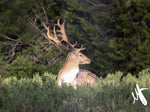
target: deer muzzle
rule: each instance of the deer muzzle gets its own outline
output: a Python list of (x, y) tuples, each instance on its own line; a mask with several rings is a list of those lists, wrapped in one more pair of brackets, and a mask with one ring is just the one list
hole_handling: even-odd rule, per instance
[(86, 60), (82, 60), (81, 59), (80, 64), (90, 64), (91, 60), (88, 58)]

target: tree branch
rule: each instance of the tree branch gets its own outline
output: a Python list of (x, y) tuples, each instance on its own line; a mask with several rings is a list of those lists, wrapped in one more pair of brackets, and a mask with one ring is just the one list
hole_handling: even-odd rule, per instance
[(13, 41), (18, 42), (18, 40), (13, 39), (5, 35), (0, 33), (0, 37), (1, 36), (9, 40)]
[(43, 10), (46, 21), (46, 25), (47, 23), (49, 25), (47, 13), (45, 10), (44, 5), (44, 0), (42, 0), (41, 4), (42, 10)]
[[(20, 42), (19, 40), (21, 39), (19, 38), (16, 40), (17, 39), (13, 39), (3, 34), (0, 34), (0, 36), (1, 36), (7, 39), (8, 40), (10, 41), (4, 41), (2, 42), (1, 40), (0, 44), (4, 44), (6, 46), (11, 46), (12, 48), (12, 50), (11, 48), (7, 54), (9, 55), (3, 58), (8, 59), (8, 62), (11, 62), (14, 58), (16, 54), (16, 50), (17, 46), (22, 46), (26, 45), (31, 46), (33, 45), (25, 42)], [(17, 33), (16, 35), (19, 37), (19, 35)]]
[(96, 4), (94, 3), (89, 0), (87, 0), (87, 2), (94, 6), (99, 7), (105, 7), (114, 5), (116, 4), (111, 4), (107, 5), (102, 3), (100, 4)]

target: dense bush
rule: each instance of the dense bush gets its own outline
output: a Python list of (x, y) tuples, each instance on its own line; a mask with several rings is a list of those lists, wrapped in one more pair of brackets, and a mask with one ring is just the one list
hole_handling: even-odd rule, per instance
[(142, 91), (148, 102), (148, 106), (144, 106), (138, 99), (133, 105), (133, 98), (131, 94), (131, 92), (135, 92), (135, 84), (139, 84), (140, 89), (141, 88), (146, 88), (150, 87), (150, 77), (147, 76), (150, 75), (150, 74), (149, 70), (145, 70), (141, 72), (138, 79), (134, 77), (130, 74), (125, 78), (124, 78), (122, 82), (120, 83), (119, 79), (122, 74), (121, 72), (117, 72), (114, 74), (108, 74), (108, 75), (105, 79), (101, 78), (98, 79), (98, 83), (97, 84), (94, 88), (88, 87), (78, 87), (76, 91), (72, 87), (68, 87), (65, 85), (61, 88), (58, 87), (57, 84), (56, 76), (50, 73), (45, 73), (41, 76), (38, 74), (34, 75), (33, 79), (23, 78), (19, 79), (19, 80), (14, 77), (10, 77), (6, 79), (1, 79), (0, 88), (0, 111), (3, 112), (52, 112), (56, 111), (61, 112), (71, 112), (69, 111), (78, 112), (149, 112), (150, 108), (150, 102), (149, 104), (150, 94), (150, 90), (149, 90)]
[(111, 42), (110, 46), (113, 48), (113, 53), (112, 57), (115, 62), (114, 64), (114, 68), (119, 70), (124, 71), (124, 75), (125, 75), (130, 72), (135, 75), (137, 75), (137, 73), (146, 68), (149, 67), (150, 63), (150, 54), (149, 56), (150, 50), (150, 24), (150, 12), (149, 14), (150, 1), (148, 0), (127, 0), (125, 1), (121, 0), (117, 0), (117, 1), (116, 5), (114, 9), (114, 13), (115, 19), (114, 17), (115, 23), (116, 35)]

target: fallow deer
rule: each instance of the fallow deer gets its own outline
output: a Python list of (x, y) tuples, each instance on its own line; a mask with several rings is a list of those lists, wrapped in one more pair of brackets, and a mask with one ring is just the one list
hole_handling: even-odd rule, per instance
[[(49, 30), (51, 29), (44, 24), (42, 25), (46, 28), (47, 32), (47, 38), (54, 42), (57, 47), (61, 47), (66, 49), (69, 50), (69, 48), (62, 44), (62, 41), (66, 42), (70, 47), (70, 48), (72, 51), (68, 54), (65, 62), (62, 68), (59, 72), (58, 77), (58, 85), (61, 86), (62, 86), (63, 83), (66, 83), (67, 85), (71, 85), (75, 88), (79, 85), (85, 85), (90, 84), (88, 85), (94, 86), (97, 81), (97, 79), (96, 75), (92, 73), (87, 70), (85, 70), (79, 69), (79, 65), (82, 64), (90, 64), (91, 60), (88, 58), (83, 54), (79, 51), (86, 49), (81, 46), (81, 48), (75, 48), (76, 44), (77, 46), (77, 41), (75, 44), (71, 44), (69, 40), (65, 31), (65, 23), (64, 21), (61, 25), (60, 23), (59, 19), (57, 23), (54, 27), (53, 32)], [(56, 26), (61, 30), (55, 30), (55, 26)], [(57, 38), (60, 37), (61, 37), (61, 40)]]

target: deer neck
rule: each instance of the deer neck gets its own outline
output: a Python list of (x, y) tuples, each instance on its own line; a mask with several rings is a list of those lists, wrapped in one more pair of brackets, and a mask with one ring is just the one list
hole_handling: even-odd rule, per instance
[(63, 68), (62, 68), (64, 73), (67, 74), (71, 73), (74, 74), (78, 73), (79, 71), (79, 65), (76, 63), (74, 63), (70, 62), (72, 63), (66, 62), (65, 61)]
[(60, 73), (61, 77), (61, 80), (66, 83), (72, 83), (75, 79), (77, 75), (77, 74), (79, 71), (79, 65), (77, 63), (71, 62), (66, 61), (64, 64), (63, 68), (61, 70), (61, 75)]

